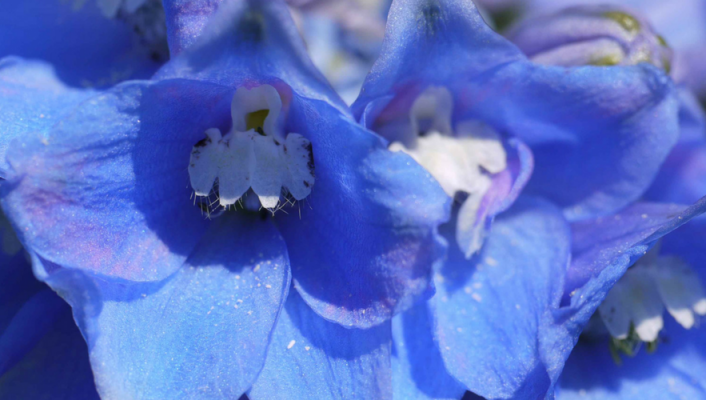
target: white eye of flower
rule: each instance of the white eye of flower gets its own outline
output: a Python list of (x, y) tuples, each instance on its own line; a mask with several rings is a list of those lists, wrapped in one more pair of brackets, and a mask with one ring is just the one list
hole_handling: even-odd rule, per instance
[(278, 92), (271, 85), (262, 85), (251, 89), (239, 88), (233, 98), (231, 112), (233, 123), (231, 131), (224, 137), (216, 127), (205, 131), (206, 138), (198, 142), (191, 151), (189, 170), (191, 185), (197, 196), (208, 197), (217, 178), (219, 204), (225, 208), (236, 203), (250, 188), (256, 194), (263, 208), (272, 209), (276, 208), (284, 189), (296, 200), (301, 200), (308, 196), (315, 181), (311, 143), (299, 134), (291, 133), (285, 137), (278, 126), (278, 119), (282, 106)]
[(410, 124), (413, 131), (412, 140), (407, 143), (395, 142), (390, 145), (391, 151), (403, 151), (408, 154), (427, 170), (440, 184), (446, 193), (453, 198), (458, 194), (468, 195), (459, 209), (456, 233), (456, 242), (468, 259), (481, 247), (484, 233), (484, 223), (477, 224), (477, 215), (482, 199), (491, 186), (491, 179), (489, 175), (501, 172), (506, 168), (506, 154), (498, 135), (492, 128), (479, 121), (473, 120), (462, 121), (456, 124), (456, 130), (452, 130), (452, 118), (453, 102), (450, 92), (445, 87), (429, 87), (415, 101), (410, 111)]
[(675, 257), (652, 257), (648, 255), (639, 260), (613, 287), (599, 308), (600, 315), (609, 332), (616, 339), (627, 339), (632, 324), (639, 339), (645, 342), (654, 342), (663, 326), (662, 314), (665, 308), (687, 330), (695, 325), (695, 313), (702, 316), (706, 315), (706, 297), (698, 277), (689, 265)]

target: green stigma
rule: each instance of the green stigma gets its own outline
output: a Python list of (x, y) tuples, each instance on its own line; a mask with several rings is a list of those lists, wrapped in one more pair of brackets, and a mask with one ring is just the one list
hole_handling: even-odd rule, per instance
[(640, 29), (640, 24), (637, 19), (630, 15), (626, 13), (618, 11), (610, 11), (602, 14), (607, 18), (616, 22), (620, 25), (627, 31), (631, 33), (637, 33)]
[(631, 323), (629, 332), (626, 338), (622, 339), (611, 337), (609, 344), (609, 348), (611, 356), (616, 365), (622, 365), (621, 355), (626, 355), (629, 357), (634, 357), (638, 352), (642, 344), (645, 343), (648, 353), (653, 353), (656, 351), (658, 343), (658, 339), (651, 342), (643, 342), (639, 337), (636, 332), (633, 324)]

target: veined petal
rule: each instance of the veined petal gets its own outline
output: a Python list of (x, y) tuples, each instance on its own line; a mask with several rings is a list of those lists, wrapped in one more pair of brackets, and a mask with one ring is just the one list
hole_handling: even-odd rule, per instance
[(394, 350), (392, 360), (394, 398), (416, 400), (446, 399), (453, 400), (461, 399), (466, 391), (466, 387), (450, 375), (442, 358), (436, 333), (436, 324), (432, 302), (422, 302), (392, 319)]
[(289, 289), (290, 275), (285, 245), (270, 222), (259, 220), (256, 216), (224, 215), (216, 220), (183, 267), (165, 281), (150, 283), (132, 283), (110, 279), (99, 279), (82, 272), (44, 265), (50, 270), (47, 283), (64, 295), (74, 309), (74, 314), (88, 343), (91, 362), (98, 390), (103, 400), (144, 399), (237, 399), (252, 385), (263, 366), (271, 335)]
[(431, 264), (442, 256), (443, 246), (437, 233), (437, 226), (448, 218), (448, 198), (435, 180), (407, 155), (386, 151), (380, 140), (340, 114), (337, 110), (320, 102), (302, 99), (292, 103), (290, 130), (301, 133), (312, 142), (317, 181), (310, 196), (287, 215), (278, 216), (277, 224), (288, 244), (294, 282), (303, 299), (321, 316), (346, 326), (363, 328), (381, 323), (409, 306), (430, 289)]
[[(475, 259), (467, 260), (457, 249), (451, 248), (448, 259), (436, 275), (437, 293), (430, 303), (437, 317), (436, 327), (439, 349), (449, 373), (474, 393), (489, 398), (543, 398), (551, 386), (551, 378), (556, 372), (554, 362), (546, 357), (547, 344), (542, 337), (550, 322), (552, 313), (559, 303), (565, 269), (569, 261), (570, 243), (569, 226), (558, 208), (543, 200), (521, 197), (513, 207), (496, 219), (481, 253)], [(445, 230), (448, 235), (454, 227), (446, 225)]]
[(42, 258), (63, 267), (83, 269), (103, 275), (138, 281), (161, 279), (173, 273), (183, 262), (199, 240), (209, 222), (192, 201), (187, 168), (191, 149), (207, 128), (220, 125), (226, 120), (231, 90), (216, 85), (186, 81), (153, 83), (134, 82), (120, 85), (83, 103), (42, 137), (38, 135), (27, 135), (14, 143), (7, 156), (12, 172), (3, 188), (3, 206), (25, 244)]
[(79, 103), (95, 94), (95, 91), (86, 89), (73, 89), (63, 84), (57, 77), (53, 67), (46, 63), (35, 61), (27, 61), (17, 57), (7, 57), (0, 60), (0, 107), (3, 111), (0, 115), (0, 129), (3, 133), (0, 137), (0, 178), (6, 178), (8, 165), (5, 159), (5, 155), (12, 141), (16, 138), (35, 133), (45, 134), (52, 126), (69, 112)]
[(291, 291), (287, 300), (284, 313), (278, 321), (269, 349), (264, 369), (247, 395), (251, 400), (288, 399), (296, 400), (306, 398), (325, 399), (392, 399), (392, 383), (390, 359), (391, 336), (389, 322), (369, 329), (349, 329), (325, 320), (311, 310), (296, 291)]

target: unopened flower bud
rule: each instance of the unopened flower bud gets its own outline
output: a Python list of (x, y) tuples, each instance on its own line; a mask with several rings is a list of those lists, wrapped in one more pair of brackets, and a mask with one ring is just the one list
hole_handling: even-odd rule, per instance
[(672, 57), (672, 51), (663, 38), (656, 33), (646, 19), (632, 11), (613, 6), (581, 6), (567, 8), (556, 13), (532, 17), (521, 23), (509, 32), (507, 36), (529, 57), (535, 62), (547, 65), (575, 66), (586, 65), (634, 65), (645, 61), (670, 72)]

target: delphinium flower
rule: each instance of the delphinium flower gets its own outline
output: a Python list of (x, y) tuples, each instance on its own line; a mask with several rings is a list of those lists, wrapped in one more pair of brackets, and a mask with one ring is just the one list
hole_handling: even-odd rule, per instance
[[(577, 223), (572, 226), (574, 252), (572, 266), (567, 274), (566, 301), (599, 295), (600, 304), (584, 331), (563, 372), (557, 398), (562, 399), (585, 398), (607, 399), (654, 398), (698, 398), (703, 396), (706, 339), (699, 329), (699, 318), (706, 315), (702, 243), (705, 233), (706, 219), (699, 217), (660, 240), (656, 240), (663, 232), (655, 232), (659, 219), (678, 225), (686, 218), (679, 213), (686, 207), (667, 203), (690, 204), (706, 194), (706, 145), (706, 126), (701, 108), (686, 88), (680, 89), (680, 139), (643, 198), (652, 202), (639, 203), (611, 217)], [(594, 63), (607, 54), (615, 61), (606, 64), (629, 64), (641, 60), (666, 69), (672, 64), (672, 51), (653, 29), (647, 20), (635, 11), (612, 6), (583, 6), (526, 20), (507, 35), (536, 61), (549, 64), (574, 65)], [(603, 39), (592, 40), (575, 26), (582, 26)], [(583, 47), (585, 59), (575, 57), (577, 47)], [(609, 50), (616, 42), (621, 44), (619, 53)], [(581, 286), (594, 287), (592, 291), (580, 290)]]
[(111, 0), (25, 0), (27, 1), (7, 1), (0, 16), (0, 57), (12, 55), (30, 59), (42, 60), (52, 64), (61, 80), (67, 84), (80, 87), (106, 87), (127, 79), (148, 78), (168, 59), (165, 30), (164, 14), (160, 0), (125, 1), (124, 9), (109, 11)]
[[(572, 264), (567, 274), (564, 302), (582, 319), (594, 312), (560, 379), (559, 399), (588, 398), (697, 398), (703, 395), (703, 372), (706, 362), (702, 355), (706, 344), (703, 334), (698, 332), (698, 317), (706, 314), (702, 243), (706, 221), (699, 217), (660, 240), (661, 236), (703, 209), (706, 175), (703, 161), (706, 157), (704, 113), (688, 90), (682, 87), (679, 91), (680, 109), (680, 139), (642, 200), (652, 201), (637, 203), (613, 216), (578, 222), (572, 225)], [(621, 65), (648, 62), (668, 71), (672, 61), (672, 51), (653, 29), (647, 20), (634, 11), (614, 6), (582, 6), (528, 19), (508, 32), (508, 36), (537, 63), (573, 66), (588, 64)], [(690, 204), (696, 202), (696, 206), (689, 208), (668, 203)]]
[[(671, 47), (651, 24), (647, 17), (632, 9), (618, 6), (589, 6), (583, 5), (526, 19), (509, 30), (505, 35), (535, 62), (550, 65), (574, 66), (587, 65), (629, 65), (641, 62), (651, 63), (669, 73), (681, 57), (682, 52)], [(649, 200), (690, 204), (706, 194), (706, 181), (702, 178), (706, 173), (706, 116), (696, 96), (688, 86), (681, 84), (676, 87), (679, 104), (679, 140), (656, 177), (652, 186), (644, 196)]]
[[(576, 261), (577, 267), (597, 271), (602, 264), (609, 267), (589, 281), (601, 281), (600, 275), (610, 276), (614, 279), (614, 264), (625, 264), (626, 252), (634, 263), (614, 284), (606, 282), (596, 292), (607, 294), (588, 324), (572, 353), (560, 378), (557, 399), (694, 399), (703, 397), (706, 372), (706, 339), (700, 322), (706, 314), (706, 302), (703, 240), (706, 234), (706, 219), (699, 217), (660, 239), (647, 253), (645, 246), (636, 241), (638, 226), (649, 232), (646, 215), (678, 215), (679, 207), (660, 203), (640, 203), (608, 220), (591, 221), (574, 227), (576, 247), (580, 247)], [(584, 254), (596, 253), (590, 247), (601, 248), (609, 257), (595, 257), (591, 263), (595, 268), (588, 267)], [(615, 236), (609, 237), (603, 232), (613, 231)], [(622, 228), (630, 224), (636, 227), (630, 229)], [(631, 246), (643, 247), (636, 252)]]
[[(608, 216), (637, 200), (647, 189), (678, 136), (677, 93), (671, 80), (662, 69), (646, 63), (612, 68), (594, 67), (567, 68), (541, 65), (529, 61), (516, 47), (490, 30), (469, 1), (394, 1), (382, 53), (373, 67), (353, 108), (362, 123), (390, 140), (392, 149), (408, 153), (437, 178), (449, 197), (455, 199), (451, 222), (440, 229), (449, 243), (449, 257), (435, 268), (436, 296), (395, 319), (394, 387), (402, 398), (460, 398), (467, 389), (487, 398), (536, 398), (550, 395), (563, 365), (589, 315), (580, 314), (590, 307), (582, 303), (562, 304), (565, 275), (572, 248), (569, 222)], [(698, 208), (680, 216), (685, 220), (702, 211)], [(524, 142), (531, 148), (535, 165), (531, 180), (532, 158)], [(520, 190), (524, 195), (511, 207)]]
[[(309, 61), (284, 3), (251, 1), (247, 2), (165, 2), (171, 59), (151, 81), (130, 81), (87, 98), (37, 135), (25, 132), (7, 148), (7, 164), (3, 165), (2, 205), (33, 260), (35, 274), (67, 300), (86, 340), (98, 392), (102, 399), (236, 398), (250, 389), (250, 398), (276, 398), (328, 397), (348, 390), (360, 398), (387, 398), (391, 393), (390, 318), (430, 293), (431, 266), (444, 252), (436, 227), (448, 217), (448, 200), (436, 181), (407, 155), (388, 151), (380, 138), (356, 124), (347, 108)], [(25, 80), (25, 112), (32, 116), (43, 98), (31, 96), (32, 75)]]

